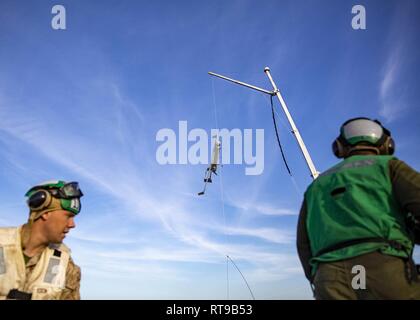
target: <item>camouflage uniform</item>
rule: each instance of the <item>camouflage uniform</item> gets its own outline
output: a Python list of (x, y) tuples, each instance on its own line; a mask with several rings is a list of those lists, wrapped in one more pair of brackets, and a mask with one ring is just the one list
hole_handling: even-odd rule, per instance
[[(66, 273), (65, 288), (61, 294), (59, 300), (80, 300), (80, 288), (81, 272), (80, 267), (77, 266), (71, 258), (70, 258), (67, 266)], [(29, 279), (31, 274), (41, 257), (42, 252), (37, 255), (30, 258), (25, 257), (26, 275), (26, 279)], [(23, 252), (24, 244), (28, 241), (30, 234), (30, 228), (28, 224), (24, 224), (22, 228), (21, 232), (22, 248)], [(6, 297), (0, 297), (1, 299)]]

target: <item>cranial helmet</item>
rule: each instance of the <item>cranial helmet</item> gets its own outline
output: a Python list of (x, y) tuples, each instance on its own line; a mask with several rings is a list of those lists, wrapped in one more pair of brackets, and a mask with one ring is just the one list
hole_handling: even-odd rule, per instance
[(39, 184), (33, 187), (24, 195), (28, 197), (27, 203), (30, 209), (31, 213), (36, 212), (36, 216), (34, 220), (41, 216), (45, 212), (63, 209), (71, 212), (76, 215), (80, 212), (81, 208), (80, 198), (84, 195), (83, 194), (79, 187), (78, 182), (67, 182), (60, 180), (56, 181), (47, 181)]
[(392, 139), (390, 131), (384, 127), (382, 125), (378, 120), (372, 120), (368, 118), (360, 117), (348, 120), (340, 127), (340, 134), (333, 142), (332, 147), (334, 155), (339, 158), (344, 158), (350, 155), (351, 152), (357, 150), (368, 150), (376, 152), (379, 155), (392, 155), (395, 150), (395, 144), (393, 139)]

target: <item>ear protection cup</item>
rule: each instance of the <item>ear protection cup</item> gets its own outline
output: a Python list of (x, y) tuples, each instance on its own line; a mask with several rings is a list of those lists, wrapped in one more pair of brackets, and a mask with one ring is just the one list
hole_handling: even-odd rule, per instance
[(48, 191), (44, 190), (39, 190), (34, 193), (28, 198), (27, 203), (31, 211), (39, 211), (49, 206), (52, 200), (52, 196), (51, 195)]
[(380, 148), (380, 154), (385, 155), (393, 155), (395, 151), (395, 143), (392, 137), (388, 136), (386, 136), (385, 141)]
[(391, 137), (390, 136), (387, 144), (388, 151), (387, 149), (388, 153), (386, 154), (390, 155), (393, 155), (395, 151), (395, 143), (393, 138)]
[(339, 136), (339, 137), (335, 139), (332, 145), (333, 152), (336, 157), (339, 158), (344, 158), (346, 153), (345, 142), (343, 143), (341, 136)]

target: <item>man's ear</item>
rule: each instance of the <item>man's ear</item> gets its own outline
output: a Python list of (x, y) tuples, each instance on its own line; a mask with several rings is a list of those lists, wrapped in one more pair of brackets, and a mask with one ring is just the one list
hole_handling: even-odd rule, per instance
[(47, 221), (50, 215), (50, 212), (46, 212), (44, 213), (39, 217), (44, 221)]

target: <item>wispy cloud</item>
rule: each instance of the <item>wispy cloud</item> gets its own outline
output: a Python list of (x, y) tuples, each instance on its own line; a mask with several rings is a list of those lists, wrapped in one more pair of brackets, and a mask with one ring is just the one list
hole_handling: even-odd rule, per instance
[(299, 271), (300, 266), (295, 254), (283, 254), (275, 252), (271, 253), (262, 251), (259, 246), (218, 243), (200, 235), (191, 235), (187, 241), (195, 244), (188, 248), (181, 249), (174, 247), (163, 246), (157, 247), (150, 246), (146, 247), (139, 246), (137, 249), (124, 249), (120, 248), (112, 249), (104, 249), (88, 250), (85, 245), (76, 244), (78, 255), (82, 256), (85, 264), (89, 264), (94, 263), (102, 265), (104, 270), (112, 271), (113, 267), (109, 268), (107, 267), (117, 264), (122, 266), (135, 267), (138, 263), (165, 262), (181, 263), (185, 262), (192, 263), (219, 264), (224, 263), (227, 254), (232, 257), (240, 268), (245, 267), (248, 271), (252, 265), (260, 269), (264, 269), (266, 277), (278, 277), (280, 273), (282, 278), (291, 276)]
[(411, 72), (409, 70), (414, 61), (411, 57), (412, 52), (414, 53), (417, 49), (414, 43), (418, 42), (415, 31), (418, 24), (418, 18), (415, 14), (418, 8), (414, 2), (407, 1), (396, 6), (391, 21), (389, 34), (386, 48), (390, 48), (384, 52), (389, 52), (386, 58), (382, 74), (382, 80), (379, 87), (379, 96), (381, 104), (380, 115), (384, 117), (387, 122), (391, 122), (405, 115), (410, 106), (410, 101), (409, 96), (411, 91), (417, 91), (411, 82), (409, 76)]
[(391, 122), (401, 116), (403, 111), (407, 108), (405, 101), (404, 93), (401, 87), (405, 86), (401, 81), (401, 65), (403, 58), (401, 51), (401, 47), (397, 47), (392, 50), (384, 69), (383, 76), (380, 86), (380, 94), (381, 108), (379, 112), (380, 115), (385, 118), (386, 122)]
[(233, 227), (229, 227), (225, 229), (226, 234), (233, 235), (247, 236), (259, 238), (269, 242), (281, 244), (290, 244), (294, 241), (295, 237), (293, 233), (289, 231), (280, 230), (272, 228), (247, 228)]
[(296, 215), (300, 212), (290, 208), (282, 208), (278, 206), (271, 204), (266, 203), (266, 204), (258, 202), (247, 202), (245, 199), (242, 201), (233, 200), (229, 201), (229, 205), (231, 205), (237, 208), (245, 211), (250, 212), (256, 213), (269, 216), (285, 216)]
[(107, 235), (105, 236), (98, 236), (94, 234), (90, 233), (91, 234), (87, 234), (81, 233), (78, 229), (73, 231), (72, 232), (70, 237), (73, 238), (77, 240), (90, 242), (104, 244), (108, 244), (106, 243), (120, 245), (134, 244), (136, 242), (134, 241), (129, 239), (125, 239), (120, 237), (115, 237)]

